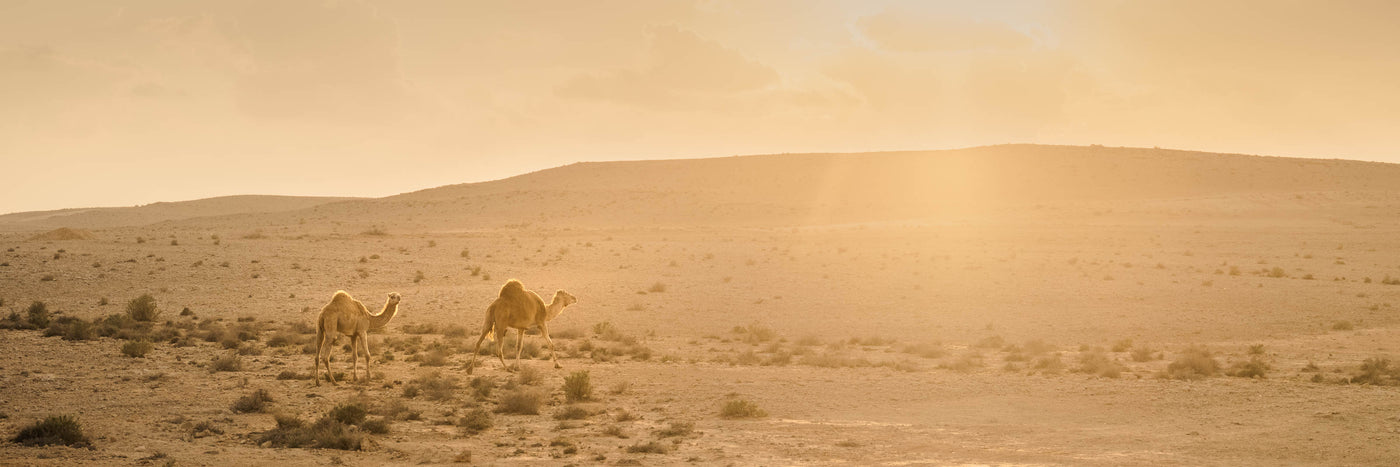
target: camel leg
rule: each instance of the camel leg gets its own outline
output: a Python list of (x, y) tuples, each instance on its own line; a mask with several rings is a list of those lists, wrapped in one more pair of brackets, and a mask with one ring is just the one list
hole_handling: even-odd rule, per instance
[(539, 327), (542, 335), (546, 340), (549, 346), (551, 361), (553, 362), (556, 369), (561, 369), (562, 367), (557, 361), (556, 353), (554, 344), (545, 324), (541, 323)]
[(352, 364), (351, 380), (354, 382), (359, 382), (358, 377), (359, 346), (359, 334), (352, 334), (351, 338)]
[(318, 359), (321, 360), (325, 368), (328, 381), (333, 385), (338, 384), (334, 378), (332, 370), (330, 366), (330, 355), (333, 350), (334, 339), (329, 331), (323, 338), (318, 351)]
[(481, 345), (487, 334), (491, 332), (491, 327), (487, 326), (482, 332), (478, 340), (475, 345), (472, 353), (471, 360), (467, 368), (467, 374), (470, 375), (475, 368)]
[(371, 362), (371, 357), (368, 345), (368, 340), (367, 333), (360, 338), (363, 347), (366, 365), (366, 382), (372, 381)]
[(517, 338), (518, 342), (517, 348), (516, 367), (519, 368), (519, 362), (523, 351), (524, 333), (524, 329), (519, 329), (521, 330), (517, 330)]
[(318, 346), (316, 355), (314, 357), (314, 362), (313, 379), (315, 383), (315, 386), (320, 386), (320, 374), (321, 354), (324, 347), (323, 343), (318, 342)]
[(511, 371), (509, 367), (504, 360), (504, 340), (505, 334), (510, 329), (506, 328), (502, 328), (505, 330), (499, 334), (497, 340), (497, 353), (503, 369), (507, 371)]

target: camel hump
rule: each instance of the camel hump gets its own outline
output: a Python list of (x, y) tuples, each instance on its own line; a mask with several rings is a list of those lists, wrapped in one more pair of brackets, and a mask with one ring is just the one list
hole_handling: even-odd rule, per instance
[(523, 284), (518, 279), (509, 279), (503, 286), (499, 295), (503, 297), (509, 294), (514, 294), (524, 292)]

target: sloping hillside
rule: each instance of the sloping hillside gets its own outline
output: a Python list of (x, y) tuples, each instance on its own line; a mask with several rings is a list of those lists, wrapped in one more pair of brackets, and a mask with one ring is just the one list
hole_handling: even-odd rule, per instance
[(777, 226), (1019, 215), (1045, 206), (1044, 217), (1100, 210), (1211, 211), (1222, 215), (1269, 210), (1326, 215), (1332, 207), (1381, 207), (1400, 202), (1400, 165), (1355, 161), (1271, 157), (1155, 149), (1025, 145), (1002, 145), (954, 150), (835, 154), (788, 154), (695, 159), (578, 163), (495, 181), (445, 186), (376, 199), (265, 197), (234, 197), (127, 208), (72, 210), (0, 216), (0, 227), (51, 228), (55, 226), (94, 228), (141, 225), (180, 218), (189, 226), (298, 227), (294, 229), (356, 233), (375, 227), (392, 232), (453, 230), (518, 226), (593, 227), (711, 225)]
[(523, 225), (593, 226), (704, 225), (789, 225), (890, 221), (947, 216), (974, 216), (1039, 206), (1076, 207), (1192, 206), (1196, 203), (1228, 209), (1315, 209), (1319, 202), (1373, 203), (1394, 200), (1400, 192), (1400, 165), (1354, 161), (1269, 157), (1152, 149), (1024, 145), (1003, 145), (956, 150), (837, 154), (788, 154), (698, 159), (577, 163), (496, 181), (446, 186), (383, 198), (323, 205), (301, 211), (264, 215), (250, 224), (285, 225), (298, 224), (341, 225), (341, 231), (379, 226), (392, 231), (448, 230)]
[(51, 211), (24, 212), (0, 215), (0, 230), (18, 231), (29, 230), (43, 230), (61, 227), (92, 229), (145, 225), (160, 222), (210, 216), (222, 216), (235, 214), (262, 213), (298, 210), (324, 204), (357, 199), (340, 197), (310, 197), (255, 195), (240, 195), (176, 202), (161, 202), (132, 207), (76, 208)]

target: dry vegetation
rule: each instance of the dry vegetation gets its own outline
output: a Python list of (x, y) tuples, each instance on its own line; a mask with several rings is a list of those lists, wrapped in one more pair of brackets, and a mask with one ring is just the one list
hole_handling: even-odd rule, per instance
[[(1400, 366), (1393, 363), (1400, 331), (1400, 256), (1390, 246), (1400, 223), (1382, 214), (1400, 209), (1400, 196), (1367, 184), (1371, 194), (1253, 191), (1241, 196), (1029, 202), (981, 216), (907, 220), (890, 213), (862, 219), (859, 201), (831, 201), (842, 222), (757, 222), (787, 212), (780, 192), (767, 205), (667, 194), (659, 218), (693, 209), (746, 221), (642, 225), (651, 215), (617, 213), (638, 194), (554, 196), (522, 188), (489, 193), (417, 194), (364, 205), (381, 219), (356, 218), (342, 205), (285, 214), (92, 229), (87, 239), (32, 239), (33, 233), (0, 233), (0, 345), (15, 350), (1, 369), (6, 400), (0, 402), (0, 426), (12, 442), (0, 450), (0, 463), (202, 463), (213, 453), (254, 463), (393, 463), (724, 464), (889, 463), (1122, 465), (1394, 464), (1399, 458), (1391, 417), (1400, 407)], [(403, 292), (403, 308), (387, 329), (370, 334), (372, 380), (333, 388), (311, 382), (315, 313), (336, 288), (362, 295)], [(543, 337), (502, 335), (512, 373), (492, 358), (467, 371), (485, 307), (510, 276), (543, 293), (566, 288), (581, 300), (548, 326), (564, 370), (553, 370)], [(483, 201), (545, 207), (558, 223), (494, 215)], [(349, 370), (348, 339), (339, 338), (331, 368), (341, 380)], [(453, 225), (466, 212), (484, 224)]]

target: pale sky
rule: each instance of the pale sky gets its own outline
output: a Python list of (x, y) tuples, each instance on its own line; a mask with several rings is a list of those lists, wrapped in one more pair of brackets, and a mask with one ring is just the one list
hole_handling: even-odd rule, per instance
[(447, 184), (488, 180), (579, 161), (721, 156), (768, 153), (952, 148), (1001, 143), (1097, 144), (1400, 162), (1400, 1), (1056, 1), (992, 2), (764, 0), (627, 1), (120, 1), (0, 0), (0, 212), (92, 206), (119, 206), (237, 194), (381, 196)]

